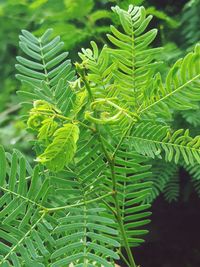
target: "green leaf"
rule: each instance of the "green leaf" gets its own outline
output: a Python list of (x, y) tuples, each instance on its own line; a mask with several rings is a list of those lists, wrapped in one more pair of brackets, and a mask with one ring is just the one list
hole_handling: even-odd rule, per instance
[(175, 160), (173, 161), (177, 164), (182, 156), (186, 164), (194, 165), (195, 162), (200, 162), (200, 135), (193, 138), (189, 136), (188, 130), (184, 131), (182, 128), (174, 132), (172, 132), (168, 126), (161, 124), (154, 124), (150, 122), (148, 123), (144, 122), (137, 124), (133, 132), (132, 131), (132, 136), (128, 139), (132, 144), (134, 146), (135, 150), (142, 154), (153, 158), (157, 157), (161, 158), (164, 153), (166, 161), (170, 161)]
[(200, 100), (199, 86), (200, 76), (199, 59), (200, 61), (200, 44), (197, 44), (193, 52), (188, 53), (183, 59), (179, 59), (171, 68), (168, 73), (166, 79), (165, 84), (163, 84), (160, 74), (157, 74), (155, 78), (147, 88), (149, 92), (146, 96), (144, 101), (141, 105), (138, 111), (141, 115), (148, 117), (153, 113), (163, 117), (167, 115), (170, 119), (170, 110), (180, 110), (195, 109), (199, 107), (195, 104)]
[(4, 149), (1, 145), (0, 148), (0, 186), (4, 186), (3, 185), (5, 181), (6, 175), (6, 158)]
[(56, 131), (53, 136), (53, 140), (51, 144), (45, 149), (44, 153), (40, 155), (36, 160), (44, 164), (51, 170), (55, 171), (59, 171), (61, 170), (72, 161), (76, 151), (76, 144), (79, 137), (79, 129), (77, 125), (73, 124), (65, 124), (65, 125), (57, 130)]
[(52, 118), (49, 118), (45, 119), (42, 123), (42, 125), (39, 130), (38, 137), (39, 140), (44, 140), (48, 142), (55, 132), (58, 127), (58, 123)]
[[(39, 38), (35, 37), (33, 34), (25, 30), (22, 30), (22, 35), (20, 35), (20, 41), (19, 45), (22, 50), (28, 58), (18, 56), (17, 60), (20, 64), (16, 64), (16, 68), (21, 74), (16, 75), (17, 79), (27, 84), (33, 88), (32, 92), (19, 91), (19, 95), (26, 99), (26, 101), (32, 102), (33, 99), (39, 99), (50, 102), (56, 106), (56, 108), (61, 110), (65, 114), (70, 112), (70, 106), (69, 102), (72, 102), (68, 97), (69, 92), (68, 91), (69, 86), (66, 81), (74, 81), (74, 73), (71, 69), (71, 64), (70, 60), (66, 59), (68, 55), (68, 52), (61, 52), (64, 43), (60, 41), (60, 37), (58, 36), (53, 39), (51, 37), (53, 30), (49, 29)], [(63, 85), (60, 89), (59, 98), (55, 91), (56, 87), (60, 80), (64, 81)]]

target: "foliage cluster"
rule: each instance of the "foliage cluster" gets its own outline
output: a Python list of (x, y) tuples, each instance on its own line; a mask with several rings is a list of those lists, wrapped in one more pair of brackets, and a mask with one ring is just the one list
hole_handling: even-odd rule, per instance
[[(190, 173), (194, 187), (200, 196), (200, 139), (197, 132), (199, 124), (198, 116), (200, 95), (200, 44), (192, 45), (198, 40), (198, 31), (192, 41), (191, 25), (196, 23), (195, 11), (199, 1), (192, 1), (185, 7), (182, 20), (183, 24), (192, 16), (191, 21), (183, 31), (184, 44), (183, 49), (188, 48), (188, 53), (176, 61), (177, 55), (183, 55), (181, 48), (172, 53), (164, 63), (163, 59), (176, 44), (165, 43), (166, 38), (172, 38), (161, 29), (160, 40), (156, 43), (157, 29), (151, 29), (152, 14), (174, 29), (180, 27), (179, 23), (152, 7), (147, 8), (130, 5), (129, 1), (122, 1), (120, 6), (112, 7), (112, 11), (99, 10), (93, 11), (95, 5), (94, 1), (88, 1), (86, 7), (80, 8), (84, 1), (59, 1), (60, 7), (54, 10), (53, 2), (39, 0), (30, 5), (23, 1), (15, 5), (22, 4), (28, 15), (33, 14), (40, 22), (44, 16), (42, 6), (46, 5), (49, 13), (59, 10), (57, 14), (44, 22), (42, 29), (38, 29), (39, 22), (33, 34), (26, 30), (21, 30), (19, 46), (22, 52), (17, 58), (16, 68), (19, 73), (15, 76), (23, 83), (18, 93), (24, 108), (22, 114), (32, 140), (31, 144), (34, 148), (36, 165), (30, 164), (26, 157), (18, 150), (8, 153), (1, 146), (0, 153), (0, 188), (1, 192), (0, 261), (1, 266), (65, 266), (72, 263), (76, 266), (114, 266), (115, 261), (121, 259), (129, 266), (137, 267), (130, 248), (140, 245), (143, 241), (143, 235), (147, 233), (146, 226), (150, 221), (150, 204), (162, 191), (167, 201), (177, 200), (180, 191), (178, 170), (180, 166)], [(78, 54), (81, 62), (73, 65), (69, 59), (69, 55), (64, 50), (73, 48), (74, 54), (81, 43), (87, 41), (94, 34), (96, 38), (90, 44), (90, 48), (84, 49)], [(110, 27), (99, 25), (98, 20), (108, 18), (114, 24)], [(62, 33), (64, 27), (68, 28), (69, 33), (79, 36), (64, 35), (63, 42), (57, 32)], [(1, 120), (5, 122), (9, 113), (14, 112), (19, 106), (4, 112)], [(2, 8), (2, 15), (7, 7), (16, 3), (8, 1)], [(10, 71), (5, 69), (3, 75), (7, 76)], [(86, 30), (79, 33), (79, 25)], [(47, 29), (51, 24), (57, 30)], [(61, 12), (63, 5), (70, 7)], [(154, 47), (164, 42), (164, 49), (160, 46)], [(6, 90), (4, 101), (9, 97)], [(62, 18), (62, 22), (57, 21), (58, 16)], [(4, 40), (6, 47), (9, 40)]]

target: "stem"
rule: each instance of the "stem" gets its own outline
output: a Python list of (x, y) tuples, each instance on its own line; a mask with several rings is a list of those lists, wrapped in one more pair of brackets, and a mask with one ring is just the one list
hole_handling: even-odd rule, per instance
[(99, 139), (101, 143), (102, 149), (106, 157), (110, 167), (111, 171), (112, 180), (113, 186), (113, 193), (112, 195), (113, 197), (116, 210), (116, 214), (115, 212), (114, 214), (117, 220), (120, 230), (124, 243), (125, 249), (127, 253), (128, 259), (129, 257), (130, 267), (137, 267), (134, 260), (128, 241), (124, 227), (123, 222), (121, 215), (120, 208), (117, 196), (116, 179), (114, 169), (114, 158), (111, 159), (104, 145), (100, 134), (98, 128), (98, 124), (97, 126), (97, 130)]
[[(134, 260), (128, 241), (128, 240), (121, 215), (119, 201), (118, 203), (117, 189), (117, 185), (114, 167), (115, 166), (114, 157), (117, 151), (127, 134), (131, 128), (133, 126), (134, 122), (132, 122), (127, 129), (121, 139), (112, 156), (110, 156), (104, 145), (101, 134), (100, 133), (99, 126), (95, 123), (96, 129), (97, 134), (98, 132), (98, 138), (101, 145), (102, 149), (109, 164), (111, 172), (113, 192), (112, 193), (113, 198), (116, 210), (115, 217), (118, 223), (122, 237), (124, 244), (125, 249), (130, 263), (130, 267), (137, 267)], [(90, 86), (85, 76), (84, 70), (81, 69), (81, 71), (79, 71), (79, 73), (84, 83), (89, 95), (89, 100), (90, 102), (94, 101), (94, 100)]]
[[(114, 214), (112, 215), (116, 216), (116, 211), (108, 204), (110, 203), (108, 203), (103, 199), (100, 200), (106, 205), (109, 210), (110, 208), (110, 211)], [(97, 194), (94, 195), (99, 196)]]
[[(113, 158), (112, 161), (109, 156), (107, 159), (108, 160), (111, 171), (112, 180), (113, 184), (113, 193), (112, 195), (113, 197), (116, 210), (116, 214), (115, 212), (114, 214), (117, 220), (119, 226), (123, 241), (124, 241), (124, 246), (127, 253), (128, 258), (130, 263), (130, 267), (137, 267), (134, 260), (130, 247), (128, 241), (126, 234), (126, 232), (124, 228), (123, 221), (121, 216), (120, 207), (117, 196), (116, 179), (114, 169), (114, 162)], [(103, 150), (106, 151), (105, 155), (109, 155), (108, 154), (103, 144), (102, 143)]]
[(92, 203), (103, 199), (111, 195), (113, 195), (113, 192), (110, 192), (106, 194), (97, 198), (91, 200), (85, 201), (78, 203), (70, 205), (63, 206), (55, 208), (46, 208), (40, 212), (42, 212), (46, 211), (44, 212), (49, 213), (65, 209), (69, 209), (73, 207), (77, 207), (82, 206), (86, 204)]
[(132, 120), (135, 120), (132, 118), (136, 115), (134, 113), (128, 110), (122, 108), (113, 102), (108, 99), (104, 98), (106, 99), (102, 98), (102, 99), (100, 98), (98, 99), (97, 99), (91, 104), (91, 108), (97, 104), (101, 103), (102, 104), (107, 104), (111, 106), (120, 111), (126, 116)]
[(46, 208), (38, 203), (33, 201), (33, 200), (30, 199), (22, 195), (8, 189), (1, 186), (0, 185), (0, 189), (5, 192), (15, 196), (18, 198), (20, 198), (24, 200), (25, 202), (33, 204), (35, 206), (36, 206), (41, 209), (45, 211), (46, 211)]
[(95, 100), (93, 98), (93, 97), (91, 89), (89, 84), (85, 76), (84, 70), (80, 70), (79, 68), (79, 72), (78, 70), (80, 77), (81, 75), (82, 80), (85, 85), (85, 87), (88, 93), (90, 100), (91, 101)]
[(116, 186), (116, 179), (114, 169), (114, 162), (113, 160), (111, 166), (110, 164), (112, 178), (113, 186), (113, 191), (116, 193), (113, 196), (114, 201), (116, 209), (116, 219), (117, 219), (120, 230), (122, 237), (122, 238), (124, 242), (124, 246), (127, 253), (128, 258), (130, 263), (130, 267), (137, 267), (134, 260), (130, 247), (128, 241), (122, 218), (121, 216), (120, 207), (118, 200)]
[(47, 116), (52, 115), (55, 119), (55, 117), (65, 121), (70, 121), (72, 123), (76, 123), (81, 125), (86, 128), (91, 130), (91, 131), (95, 132), (95, 129), (80, 121), (75, 119), (73, 119), (69, 117), (64, 116), (60, 114), (54, 113), (42, 112), (38, 112), (38, 114), (47, 115)]
[(83, 192), (84, 196), (84, 235), (83, 239), (84, 249), (84, 258), (83, 267), (87, 267), (87, 205), (86, 207), (87, 202), (85, 196), (85, 195)]
[(75, 120), (71, 118), (67, 117), (64, 116), (59, 114), (55, 114), (55, 116), (59, 118), (64, 120), (68, 120), (72, 122), (75, 122), (81, 125), (86, 128), (92, 130), (90, 131), (94, 131), (96, 130), (92, 128), (86, 124), (80, 121), (75, 119)]
[(117, 146), (115, 150), (112, 155), (113, 159), (114, 158), (117, 152), (123, 141), (126, 137), (126, 136), (128, 133), (132, 128), (134, 124), (134, 122), (131, 122), (124, 133), (125, 134), (121, 137), (120, 141)]
[(129, 263), (122, 253), (120, 249), (119, 252), (118, 252), (123, 260), (127, 265), (129, 267), (131, 267)]

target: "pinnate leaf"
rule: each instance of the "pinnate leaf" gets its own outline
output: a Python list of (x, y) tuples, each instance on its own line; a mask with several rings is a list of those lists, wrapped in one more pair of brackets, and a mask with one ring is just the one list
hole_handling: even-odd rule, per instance
[(59, 171), (63, 169), (65, 165), (68, 165), (72, 160), (76, 151), (76, 144), (79, 137), (79, 130), (78, 126), (74, 124), (68, 123), (69, 124), (64, 124), (64, 126), (60, 128), (54, 133), (53, 137), (54, 137), (53, 141), (37, 159), (37, 161), (38, 161), (46, 165), (50, 170), (55, 171)]

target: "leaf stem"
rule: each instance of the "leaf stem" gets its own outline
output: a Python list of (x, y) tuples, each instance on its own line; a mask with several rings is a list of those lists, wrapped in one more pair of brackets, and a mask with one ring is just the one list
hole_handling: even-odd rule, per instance
[(85, 85), (85, 87), (88, 93), (89, 97), (89, 98), (91, 102), (94, 101), (94, 100), (90, 86), (87, 80), (85, 75), (85, 71), (84, 68), (79, 64), (77, 63), (75, 64), (76, 66), (77, 71), (80, 76), (82, 80)]
[(126, 137), (126, 136), (130, 130), (131, 130), (134, 125), (134, 122), (131, 122), (128, 126), (126, 130), (120, 140), (113, 153), (112, 156), (114, 158), (117, 152), (123, 141)]
[(89, 129), (94, 132), (95, 130), (95, 129), (80, 121), (75, 119), (75, 120), (69, 117), (64, 116), (60, 114), (54, 113), (49, 113), (41, 112), (38, 114), (47, 115), (53, 115), (53, 117), (56, 117), (61, 119), (65, 121), (69, 121), (73, 123), (73, 122), (79, 124), (88, 129)]
[(85, 201), (78, 203), (70, 205), (63, 206), (54, 208), (45, 208), (45, 210), (40, 211), (42, 212), (46, 211), (44, 212), (49, 213), (59, 211), (65, 209), (69, 209), (75, 207), (83, 206), (83, 205), (92, 203), (103, 199), (109, 196), (113, 195), (113, 192), (110, 192), (106, 194), (91, 200)]
[[(105, 204), (107, 208), (111, 210), (110, 211), (114, 214), (112, 215), (116, 216), (116, 211), (109, 205), (110, 204), (106, 202), (105, 199), (101, 199), (101, 200), (104, 204), (104, 206)], [(98, 196), (97, 193), (96, 196)]]
[[(98, 133), (98, 138), (101, 145), (102, 149), (109, 164), (110, 170), (111, 170), (112, 184), (112, 194), (115, 206), (116, 211), (114, 214), (115, 217), (119, 226), (119, 227), (122, 237), (124, 244), (125, 249), (130, 263), (130, 267), (137, 267), (134, 260), (128, 241), (128, 240), (125, 229), (124, 228), (123, 221), (121, 215), (117, 192), (117, 183), (114, 169), (115, 165), (114, 157), (117, 151), (127, 134), (134, 124), (134, 122), (132, 122), (127, 129), (121, 139), (112, 156), (109, 155), (109, 153), (106, 149), (99, 129), (99, 125), (95, 124), (96, 128), (96, 132)], [(78, 66), (80, 76), (81, 76), (82, 80), (84, 83), (89, 95), (89, 101), (93, 103), (94, 100), (90, 86), (86, 78), (85, 73), (83, 69), (80, 69), (80, 66)]]
[(11, 189), (8, 189), (2, 186), (0, 186), (0, 189), (5, 192), (15, 196), (18, 198), (20, 198), (24, 200), (25, 202), (33, 204), (33, 205), (38, 207), (39, 208), (43, 210), (46, 210), (46, 208), (38, 203), (33, 201), (33, 200), (30, 199), (24, 196), (23, 195), (10, 190)]
[(38, 224), (44, 217), (46, 213), (44, 212), (40, 218), (36, 221), (34, 225), (31, 226), (31, 227), (18, 242), (15, 246), (13, 246), (6, 256), (2, 259), (1, 258), (0, 264), (4, 263), (8, 258), (18, 247), (24, 240), (34, 229)]
[(113, 184), (113, 191), (116, 193), (112, 195), (114, 200), (116, 211), (116, 217), (119, 227), (122, 237), (124, 244), (125, 249), (127, 253), (128, 258), (130, 263), (130, 267), (137, 267), (134, 260), (131, 250), (129, 245), (128, 240), (126, 233), (121, 215), (119, 201), (118, 201), (116, 185), (117, 185), (116, 180), (116, 178), (114, 168), (114, 161), (113, 159), (111, 166), (110, 164), (112, 180)]
[(120, 249), (118, 253), (120, 254), (120, 255), (123, 261), (125, 262), (128, 267), (131, 267), (129, 263), (122, 253)]

